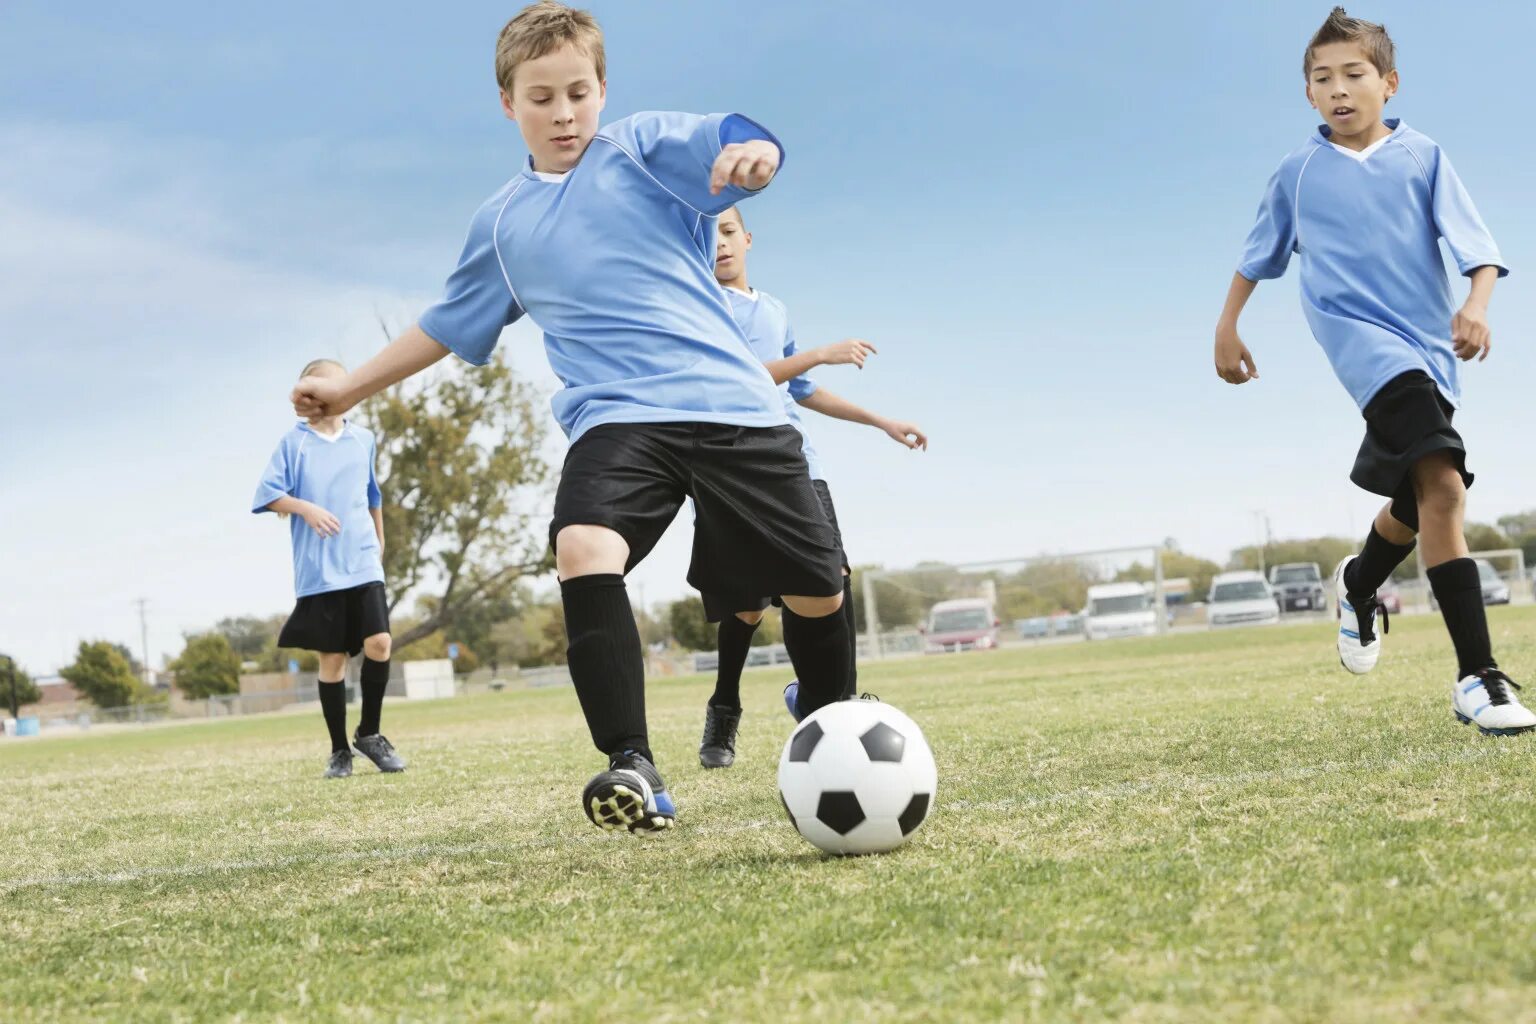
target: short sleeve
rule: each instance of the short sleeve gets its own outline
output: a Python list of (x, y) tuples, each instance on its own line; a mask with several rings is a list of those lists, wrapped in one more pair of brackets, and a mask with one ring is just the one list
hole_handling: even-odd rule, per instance
[(376, 438), (371, 435), (368, 448), (369, 452), (368, 481), (367, 489), (368, 493), (368, 505), (370, 509), (376, 509), (382, 507), (382, 492), (377, 480), (376, 471), (376, 463), (377, 455)]
[[(818, 384), (806, 374), (802, 374), (789, 380), (787, 384), (790, 395), (797, 402), (801, 402), (808, 398), (818, 390)], [(800, 350), (792, 327), (787, 325), (786, 330), (783, 357), (788, 358), (798, 354)]]
[(292, 441), (286, 436), (278, 445), (260, 479), (252, 503), (252, 512), (257, 514), (269, 511), (268, 506), (280, 498), (291, 495), (296, 488), (297, 481), (294, 476), (295, 460), (292, 456)]
[(1297, 243), (1289, 177), (1283, 165), (1271, 178), (1245, 245), (1238, 269), (1239, 274), (1251, 281), (1279, 278), (1284, 274)]
[(506, 203), (484, 207), (471, 224), (457, 267), (447, 281), (442, 299), (423, 313), (417, 322), (420, 329), (464, 361), (479, 366), (488, 362), (503, 329), (523, 315), (496, 248), (495, 223)]
[(1466, 275), (1481, 267), (1492, 266), (1498, 268), (1498, 277), (1505, 277), (1509, 272), (1495, 242), (1479, 215), (1468, 192), (1445, 154), (1438, 150), (1432, 186), (1432, 201), (1433, 215), (1437, 228), (1455, 258), (1460, 273)]
[(634, 115), (604, 131), (610, 140), (620, 145), (663, 187), (684, 204), (702, 214), (714, 216), (756, 193), (736, 186), (727, 186), (717, 195), (710, 194), (709, 179), (715, 161), (724, 146), (754, 140), (769, 141), (779, 149), (781, 169), (784, 161), (784, 147), (772, 133), (756, 122), (740, 114), (699, 115), (673, 112), (648, 112)]

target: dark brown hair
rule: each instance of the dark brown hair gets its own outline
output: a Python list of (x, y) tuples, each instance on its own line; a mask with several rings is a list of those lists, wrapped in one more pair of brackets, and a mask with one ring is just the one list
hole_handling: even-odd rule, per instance
[(1303, 76), (1309, 79), (1313, 63), (1314, 51), (1320, 46), (1341, 42), (1351, 42), (1359, 44), (1380, 75), (1384, 76), (1395, 69), (1395, 48), (1385, 26), (1349, 16), (1343, 7), (1336, 6), (1308, 44), (1304, 59)]

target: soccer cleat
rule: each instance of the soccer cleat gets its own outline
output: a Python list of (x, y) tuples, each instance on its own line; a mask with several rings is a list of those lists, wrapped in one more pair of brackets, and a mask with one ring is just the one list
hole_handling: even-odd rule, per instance
[(706, 711), (706, 717), (699, 755), (701, 765), (707, 769), (730, 767), (734, 761), (736, 736), (742, 713), (741, 709), (708, 704)]
[(356, 751), (371, 760), (381, 772), (390, 773), (405, 771), (406, 763), (399, 755), (387, 739), (381, 733), (368, 736), (358, 736), (354, 733), (353, 744)]
[(325, 778), (345, 778), (352, 776), (353, 758), (350, 750), (336, 750), (331, 753), (324, 775)]
[(609, 769), (593, 777), (585, 787), (582, 796), (583, 810), (595, 826), (610, 831), (625, 829), (636, 834), (649, 834), (671, 827), (675, 820), (674, 804), (657, 769), (644, 755), (631, 749), (611, 756)]
[[(785, 704), (787, 709), (797, 723), (804, 719), (804, 715), (800, 713), (798, 705), (799, 685), (798, 680), (792, 680), (785, 688), (783, 692)], [(879, 702), (880, 698), (871, 693), (865, 692), (852, 699)]]
[(1464, 677), (1452, 687), (1453, 710), (1457, 719), (1464, 724), (1475, 724), (1483, 734), (1503, 736), (1520, 734), (1536, 728), (1536, 715), (1522, 704), (1511, 688), (1517, 691), (1521, 687), (1498, 668), (1488, 668)]
[(1333, 579), (1337, 601), (1339, 626), (1336, 639), (1340, 663), (1350, 672), (1358, 675), (1370, 672), (1377, 664), (1381, 649), (1381, 638), (1376, 634), (1375, 623), (1379, 613), (1383, 635), (1389, 631), (1389, 620), (1387, 612), (1373, 596), (1357, 603), (1347, 594), (1344, 580), (1347, 567), (1358, 556), (1351, 556), (1338, 563)]

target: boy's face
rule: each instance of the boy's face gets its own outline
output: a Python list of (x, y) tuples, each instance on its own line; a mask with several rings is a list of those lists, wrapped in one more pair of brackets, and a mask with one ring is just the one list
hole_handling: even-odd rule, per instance
[(516, 66), (511, 94), (504, 90), (500, 93), (505, 116), (517, 122), (537, 170), (550, 173), (566, 173), (577, 164), (596, 132), (606, 96), (606, 83), (598, 80), (592, 58), (573, 45), (567, 46)]
[(1360, 45), (1352, 42), (1337, 42), (1319, 46), (1313, 51), (1306, 92), (1310, 102), (1321, 114), (1333, 134), (1340, 136), (1358, 136), (1371, 131), (1380, 123), (1382, 110), (1388, 100), (1398, 89), (1398, 75), (1395, 69), (1382, 76)]
[(731, 286), (741, 278), (745, 270), (745, 253), (751, 249), (751, 234), (744, 229), (740, 216), (735, 209), (731, 208), (720, 215), (717, 225), (715, 272), (716, 279), (722, 285)]

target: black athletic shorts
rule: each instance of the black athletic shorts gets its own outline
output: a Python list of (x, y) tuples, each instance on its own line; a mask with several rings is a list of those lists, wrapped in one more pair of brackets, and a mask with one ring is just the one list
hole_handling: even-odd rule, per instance
[(1450, 451), (1466, 486), (1470, 487), (1475, 477), (1466, 469), (1464, 441), (1452, 424), (1454, 409), (1428, 374), (1414, 370), (1391, 380), (1370, 400), (1363, 413), (1368, 428), (1351, 473), (1351, 480), (1364, 489), (1391, 499), (1391, 515), (1400, 522), (1416, 530), (1419, 522), (1412, 473), (1413, 465), (1426, 456), (1439, 451)]
[[(772, 604), (780, 604), (778, 597), (761, 596), (743, 605), (739, 603), (728, 605), (728, 600), (706, 592), (702, 596), (708, 622), (717, 623), (726, 616), (745, 611), (763, 611)], [(831, 527), (843, 570), (847, 572), (850, 568), (835, 510), (828, 486), (824, 480), (813, 480), (812, 483), (824, 513)]]
[(647, 556), (689, 496), (694, 499), (696, 515), (689, 584), (702, 593), (713, 593), (730, 602), (755, 600), (761, 594), (785, 594), (814, 597), (831, 596), (842, 592), (842, 562), (838, 540), (809, 477), (800, 432), (791, 426), (753, 428), (709, 423), (604, 424), (587, 431), (568, 451), (557, 492), (549, 534), (552, 550), (561, 529), (573, 525), (596, 525), (615, 530), (630, 546), (626, 573)]
[(388, 606), (383, 582), (374, 582), (347, 589), (310, 595), (299, 599), (279, 635), (278, 647), (323, 653), (345, 653), (354, 657), (361, 651), (365, 637), (389, 632)]

